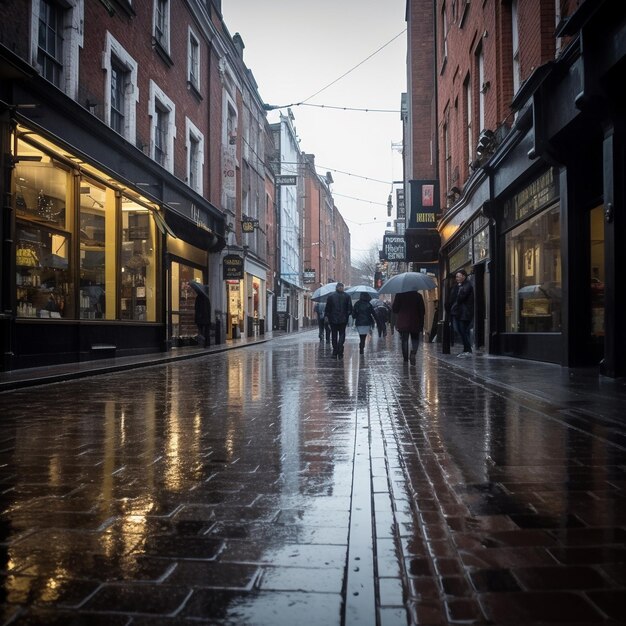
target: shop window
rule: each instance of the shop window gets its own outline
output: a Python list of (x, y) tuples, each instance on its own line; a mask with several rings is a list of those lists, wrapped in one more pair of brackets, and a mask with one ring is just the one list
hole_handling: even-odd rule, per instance
[(16, 296), (18, 317), (65, 318), (73, 316), (70, 261), (71, 237), (65, 226), (69, 221), (68, 198), (68, 172), (53, 163), (47, 155), (29, 146), (20, 140), (18, 144), (18, 154), (25, 159), (16, 163), (15, 174), (16, 252)]
[(123, 320), (156, 322), (156, 279), (157, 275), (155, 241), (155, 224), (150, 212), (127, 197), (122, 196), (122, 229), (121, 252), (120, 285), (121, 294), (120, 305), (120, 317)]
[(79, 315), (80, 319), (115, 319), (115, 314), (115, 236), (115, 195), (113, 190), (105, 188), (88, 179), (82, 179), (80, 187), (80, 247), (79, 262), (80, 274)]
[(506, 258), (506, 274), (505, 319), (507, 332), (561, 332), (561, 262), (560, 211), (557, 205), (533, 217), (506, 234), (505, 238)]

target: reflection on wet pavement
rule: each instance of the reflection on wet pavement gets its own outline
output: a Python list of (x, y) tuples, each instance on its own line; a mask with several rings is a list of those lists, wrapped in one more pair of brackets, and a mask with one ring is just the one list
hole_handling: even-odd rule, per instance
[(421, 346), (417, 367), (408, 367), (399, 357), (398, 336), (370, 339), (364, 356), (358, 357), (358, 337), (349, 333), (344, 361), (330, 360), (330, 349), (311, 331), (196, 359), (0, 394), (3, 425), (0, 461), (3, 622), (15, 624), (91, 623), (125, 624), (190, 623), (238, 624), (321, 624), (476, 624), (624, 623), (624, 545), (626, 534), (624, 428), (615, 408), (604, 399), (603, 410), (558, 386), (551, 400), (546, 379), (522, 371), (535, 386), (533, 396), (484, 382), (499, 377), (502, 382), (517, 375), (486, 362), (481, 376), (437, 357), (434, 344)]

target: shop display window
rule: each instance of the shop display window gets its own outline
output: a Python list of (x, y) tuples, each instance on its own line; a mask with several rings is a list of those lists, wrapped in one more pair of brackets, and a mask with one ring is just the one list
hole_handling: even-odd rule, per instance
[(74, 313), (73, 308), (71, 273), (71, 234), (66, 230), (70, 217), (68, 198), (68, 171), (53, 162), (50, 157), (18, 140), (19, 153), (23, 159), (17, 162), (15, 170), (15, 189), (16, 235), (15, 239), (16, 269), (16, 316), (22, 318), (39, 318), (56, 319), (72, 317)]
[(156, 321), (156, 277), (157, 273), (155, 247), (155, 224), (149, 210), (136, 203), (130, 198), (122, 196), (122, 226), (120, 284), (121, 291), (120, 310), (120, 318), (124, 320), (143, 321)]
[(33, 223), (18, 222), (16, 229), (16, 285), (17, 317), (57, 319), (72, 317), (72, 309), (71, 286), (69, 260), (70, 238), (68, 234)]
[(561, 332), (561, 263), (560, 208), (556, 205), (537, 215), (511, 230), (505, 237), (506, 255), (506, 272), (507, 278), (505, 319), (507, 332)]
[[(115, 315), (115, 270), (115, 244), (107, 246), (107, 242), (115, 242), (115, 201), (114, 192), (106, 189), (87, 179), (82, 179), (80, 190), (80, 276), (79, 315), (81, 319), (113, 319)], [(112, 294), (107, 301), (107, 293)]]

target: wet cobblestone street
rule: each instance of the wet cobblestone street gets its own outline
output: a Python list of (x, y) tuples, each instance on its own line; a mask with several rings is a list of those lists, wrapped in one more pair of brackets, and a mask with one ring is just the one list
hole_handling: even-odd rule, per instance
[(402, 362), (398, 335), (369, 339), (364, 356), (359, 356), (357, 335), (349, 330), (344, 360), (330, 359), (331, 347), (318, 341), (316, 331), (307, 331), (187, 360), (0, 393), (1, 437), (0, 467), (2, 572), (2, 624), (160, 625), (164, 624), (295, 625), (513, 624), (531, 626), (558, 623), (570, 626), (626, 624), (626, 434), (624, 386), (573, 375), (557, 366), (477, 355), (463, 360), (441, 354), (438, 344), (421, 345), (415, 368)]

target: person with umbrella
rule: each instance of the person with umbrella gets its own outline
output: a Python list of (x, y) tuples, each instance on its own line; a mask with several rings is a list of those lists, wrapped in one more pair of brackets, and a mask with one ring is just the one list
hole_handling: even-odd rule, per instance
[(199, 337), (198, 340), (201, 341), (200, 336), (204, 343), (204, 347), (210, 347), (211, 305), (209, 297), (209, 290), (208, 285), (203, 285), (191, 280), (190, 285), (196, 293), (196, 297), (194, 309), (194, 320), (198, 328)]
[[(416, 355), (419, 345), (419, 338), (424, 329), (425, 307), (422, 295), (417, 291), (398, 292), (394, 298), (392, 306), (392, 310), (396, 315), (396, 327), (400, 334), (401, 339), (402, 353), (404, 362), (410, 361), (411, 365), (416, 365)], [(409, 337), (411, 342), (411, 348), (409, 354)]]
[(451, 290), (450, 305), (450, 313), (454, 330), (459, 334), (463, 343), (463, 351), (456, 356), (463, 357), (467, 357), (472, 353), (472, 349), (470, 335), (470, 327), (473, 319), (474, 309), (474, 291), (471, 283), (465, 270), (461, 269), (456, 272), (455, 276), (456, 284)]
[(343, 358), (346, 328), (349, 318), (352, 313), (352, 301), (349, 295), (344, 292), (344, 284), (341, 282), (337, 282), (335, 292), (328, 296), (326, 303), (325, 316), (328, 320), (331, 330), (331, 338), (333, 350), (332, 357), (340, 359)]
[(367, 336), (372, 326), (376, 324), (376, 320), (373, 307), (370, 301), (371, 297), (369, 293), (365, 292), (360, 292), (359, 300), (354, 304), (352, 314), (356, 328), (359, 334), (360, 344), (359, 348), (360, 354), (364, 354), (364, 348)]

